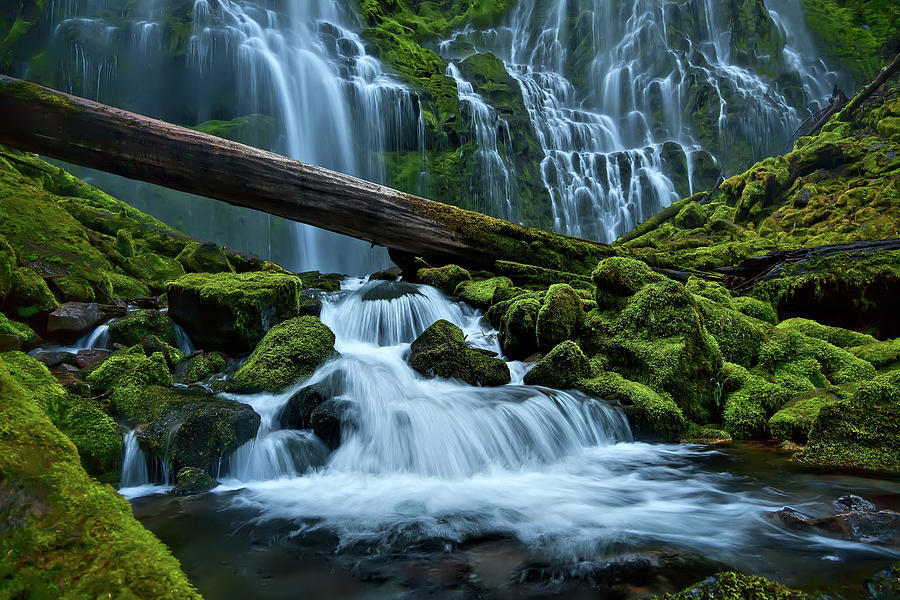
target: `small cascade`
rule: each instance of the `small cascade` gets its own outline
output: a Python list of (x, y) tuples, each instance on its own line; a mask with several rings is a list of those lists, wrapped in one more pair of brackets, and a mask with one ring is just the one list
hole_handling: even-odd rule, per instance
[(151, 482), (149, 476), (146, 457), (139, 445), (135, 430), (130, 430), (123, 436), (124, 454), (122, 464), (120, 480), (120, 487), (125, 488), (129, 488), (149, 485)]
[(79, 339), (75, 344), (74, 350), (95, 349), (110, 349), (110, 341), (109, 326), (105, 324), (98, 326), (92, 331)]
[(188, 355), (195, 353), (196, 349), (187, 333), (179, 324), (172, 322), (172, 326), (177, 347), (183, 352)]

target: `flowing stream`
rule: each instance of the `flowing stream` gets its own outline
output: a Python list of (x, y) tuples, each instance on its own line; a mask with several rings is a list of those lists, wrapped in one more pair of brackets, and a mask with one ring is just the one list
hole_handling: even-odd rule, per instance
[[(822, 560), (874, 565), (896, 554), (891, 550), (781, 530), (765, 515), (787, 504), (812, 513), (825, 513), (832, 498), (847, 491), (844, 482), (821, 485), (762, 483), (754, 476), (732, 473), (726, 455), (696, 446), (634, 443), (624, 414), (598, 398), (521, 384), (526, 365), (512, 362), (513, 383), (486, 389), (451, 380), (427, 379), (412, 371), (403, 359), (411, 341), (436, 319), (447, 319), (463, 329), (471, 345), (499, 352), (495, 331), (486, 328), (479, 312), (451, 300), (432, 287), (348, 279), (344, 290), (325, 299), (321, 318), (335, 332), (338, 355), (284, 393), (224, 396), (251, 405), (263, 418), (257, 438), (237, 451), (222, 468), (217, 489), (188, 505), (169, 506), (167, 496), (140, 497), (169, 489), (145, 485), (121, 490), (133, 498), (139, 515), (175, 549), (217, 544), (224, 530), (210, 531), (189, 543), (168, 530), (183, 516), (213, 505), (218, 517), (209, 516), (233, 535), (270, 538), (269, 552), (282, 552), (287, 542), (295, 552), (334, 555), (332, 568), (342, 561), (378, 560), (385, 570), (411, 549), (437, 543), (438, 558), (473, 540), (508, 540), (525, 566), (535, 560), (564, 579), (630, 553), (661, 549), (724, 565), (781, 575), (785, 559), (804, 582), (815, 575), (811, 566)], [(342, 408), (342, 443), (331, 453), (311, 431), (281, 429), (278, 416), (294, 392), (309, 385), (321, 386)], [(878, 493), (898, 493), (897, 484), (886, 484)], [(868, 492), (873, 484), (856, 481), (854, 489)], [(236, 589), (219, 597), (239, 597)]]

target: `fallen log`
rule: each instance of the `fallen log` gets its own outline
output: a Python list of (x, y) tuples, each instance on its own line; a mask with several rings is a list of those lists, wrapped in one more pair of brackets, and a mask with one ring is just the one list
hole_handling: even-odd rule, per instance
[(253, 209), (341, 233), (411, 255), (424, 257), (434, 264), (456, 263), (490, 269), (497, 258), (573, 273), (588, 274), (600, 258), (614, 253), (610, 246), (511, 223), (416, 196), (293, 159), (12, 78), (0, 74), (0, 143), (84, 166)]

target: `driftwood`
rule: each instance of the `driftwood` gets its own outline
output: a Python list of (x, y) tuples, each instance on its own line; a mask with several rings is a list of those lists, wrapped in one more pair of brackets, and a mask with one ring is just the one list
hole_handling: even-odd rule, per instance
[(491, 267), (498, 258), (570, 272), (588, 273), (602, 257), (613, 253), (606, 245), (522, 226), (436, 202), (276, 154), (0, 75), (0, 144), (245, 207), (341, 233), (411, 255), (424, 257), (436, 264), (454, 263)]
[(764, 255), (749, 258), (732, 267), (720, 267), (715, 271), (726, 276), (726, 285), (735, 291), (742, 292), (749, 291), (758, 283), (779, 277), (787, 264), (806, 263), (813, 259), (831, 256), (841, 253), (865, 253), (890, 250), (900, 250), (900, 237), (881, 240), (863, 241), (841, 244), (824, 245), (810, 248), (774, 251)]
[(862, 89), (846, 106), (839, 115), (840, 120), (847, 121), (855, 110), (877, 90), (896, 72), (900, 69), (900, 52), (894, 58), (891, 63), (884, 67), (872, 82)]

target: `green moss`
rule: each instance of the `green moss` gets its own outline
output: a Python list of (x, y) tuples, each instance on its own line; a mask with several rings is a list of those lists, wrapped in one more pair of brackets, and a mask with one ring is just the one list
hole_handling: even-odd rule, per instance
[(18, 337), (22, 345), (27, 346), (34, 345), (40, 341), (39, 337), (28, 325), (8, 319), (4, 314), (0, 313), (0, 335), (10, 335)]
[(806, 448), (795, 457), (799, 462), (819, 467), (893, 473), (900, 472), (900, 371), (891, 371), (861, 384), (848, 400), (822, 406), (813, 422)]
[(537, 351), (537, 343), (536, 332), (537, 320), (541, 305), (539, 300), (528, 297), (511, 300), (508, 307), (501, 320), (500, 333), (501, 346), (506, 357), (513, 360), (526, 358)]
[(792, 441), (802, 445), (806, 443), (814, 421), (822, 407), (832, 404), (840, 399), (825, 390), (819, 389), (790, 401), (769, 419), (768, 426), (770, 431), (774, 437), (781, 441)]
[(251, 355), (235, 374), (229, 385), (229, 389), (242, 392), (261, 391), (278, 392), (282, 391), (299, 380), (310, 376), (318, 365), (325, 361), (334, 351), (335, 334), (317, 318), (310, 316), (303, 316), (286, 321), (275, 326), (268, 332)]
[(139, 345), (128, 349), (115, 352), (86, 377), (85, 381), (97, 390), (109, 390), (117, 388), (134, 387), (140, 388), (144, 386), (155, 385), (170, 387), (174, 384), (165, 359), (161, 352), (154, 353), (150, 356), (146, 356), (143, 349)]
[(115, 298), (124, 298), (129, 299), (150, 296), (150, 291), (147, 285), (130, 276), (112, 272), (107, 274), (112, 297)]
[(617, 401), (625, 406), (631, 421), (635, 436), (641, 439), (668, 441), (678, 441), (686, 428), (686, 420), (680, 408), (667, 394), (659, 394), (649, 387), (640, 383), (629, 380), (614, 372), (601, 372), (595, 377), (578, 381), (576, 387), (586, 394), (611, 401)]
[(771, 328), (768, 324), (745, 315), (722, 304), (710, 300), (704, 297), (696, 297), (697, 304), (701, 312), (706, 330), (714, 337), (725, 360), (749, 367), (756, 364), (762, 344), (768, 339)]
[(576, 382), (591, 377), (591, 368), (587, 358), (577, 344), (570, 340), (564, 340), (554, 347), (545, 355), (536, 364), (525, 376), (525, 383), (529, 385), (540, 385), (560, 389), (569, 389), (575, 386)]
[(3, 300), (12, 287), (12, 275), (15, 268), (17, 260), (16, 255), (13, 249), (9, 244), (4, 236), (0, 235), (0, 304), (2, 304)]
[(155, 336), (165, 343), (170, 345), (175, 343), (174, 331), (167, 315), (157, 310), (144, 309), (131, 312), (122, 319), (109, 323), (110, 342), (130, 346), (141, 343), (144, 338)]
[(584, 314), (581, 298), (573, 288), (566, 284), (554, 284), (548, 289), (542, 305), (538, 313), (536, 327), (536, 336), (539, 349), (546, 352), (566, 340), (572, 339), (583, 322)]
[(220, 372), (225, 368), (226, 364), (224, 357), (218, 353), (215, 352), (207, 354), (198, 354), (191, 357), (186, 363), (181, 381), (187, 384), (193, 383), (205, 380), (212, 374)]
[(110, 595), (149, 598), (200, 598), (165, 546), (133, 518), (130, 504), (109, 487), (91, 480), (81, 467), (75, 447), (49, 420), (0, 364), (0, 395), (4, 400), (4, 410), (0, 411), (0, 478), (11, 499), (0, 510), (3, 521), (10, 524), (0, 535), (0, 550), (5, 592), (14, 597), (43, 597), (94, 598)]
[[(8, 98), (46, 106), (58, 113), (67, 114), (79, 114), (83, 109), (65, 95), (22, 80), (0, 81), (0, 98)], [(24, 21), (19, 23), (24, 26)]]
[(475, 281), (469, 280), (462, 280), (457, 286), (454, 293), (459, 299), (477, 308), (488, 309), (494, 302), (495, 292), (500, 288), (512, 288), (514, 283), (507, 277), (492, 277), (492, 278)]
[(169, 302), (169, 316), (184, 326), (197, 344), (241, 348), (254, 348), (271, 326), (296, 316), (299, 311), (299, 294), (302, 284), (301, 279), (291, 274), (263, 272), (244, 273), (197, 273), (185, 275), (169, 285), (167, 295)]
[(191, 242), (185, 246), (176, 258), (182, 265), (185, 272), (235, 272), (222, 248), (210, 243)]
[(733, 298), (731, 292), (726, 288), (718, 283), (701, 279), (695, 276), (690, 276), (685, 286), (686, 290), (695, 295), (703, 297), (725, 306), (733, 308)]
[(706, 222), (707, 215), (704, 207), (695, 202), (689, 202), (678, 212), (673, 221), (674, 225), (679, 228), (688, 230), (702, 227)]
[[(823, 340), (807, 336), (791, 326), (781, 327), (781, 324), (773, 333), (770, 339), (760, 348), (760, 364), (773, 373), (777, 372), (779, 366), (790, 362), (798, 363), (804, 359), (816, 360), (821, 366), (821, 373), (827, 377), (831, 383), (840, 384), (869, 379), (875, 375), (875, 369), (870, 363), (858, 358), (849, 352)], [(810, 380), (814, 388), (818, 382)]]
[(34, 270), (20, 266), (12, 271), (11, 289), (7, 297), (7, 304), (14, 307), (19, 317), (28, 318), (40, 313), (50, 313), (60, 305), (44, 280)]
[(129, 258), (135, 256), (135, 248), (133, 236), (129, 230), (125, 229), (121, 229), (116, 232), (116, 239), (115, 246), (117, 251), (125, 258)]
[(592, 274), (592, 279), (596, 287), (597, 293), (596, 300), (599, 306), (607, 306), (610, 301), (609, 297), (631, 296), (647, 284), (663, 280), (664, 277), (654, 272), (644, 263), (638, 260), (622, 257), (611, 257), (600, 261)]
[(798, 318), (790, 318), (779, 324), (780, 329), (796, 331), (803, 333), (807, 336), (823, 340), (841, 348), (848, 348), (873, 343), (878, 340), (869, 335), (836, 327), (824, 325), (808, 319)]
[(764, 322), (774, 325), (778, 324), (778, 320), (777, 313), (769, 302), (762, 301), (748, 296), (737, 296), (732, 301), (732, 307), (739, 312)]
[(688, 423), (686, 430), (681, 438), (681, 442), (685, 443), (700, 444), (713, 444), (731, 441), (732, 438), (730, 434), (717, 425), (698, 425), (694, 423)]
[(148, 252), (139, 254), (125, 260), (123, 266), (127, 273), (140, 281), (145, 283), (153, 289), (159, 290), (164, 289), (167, 283), (184, 275), (185, 271), (181, 263), (174, 259), (163, 255)]
[(128, 385), (115, 388), (110, 398), (111, 410), (117, 414), (123, 416), (133, 423), (138, 424), (152, 422), (164, 415), (171, 407), (196, 400), (198, 394), (170, 387), (162, 387), (158, 385), (148, 385), (142, 386)]
[(461, 282), (472, 279), (469, 272), (461, 267), (452, 264), (437, 268), (422, 268), (417, 271), (416, 276), (421, 283), (435, 287), (448, 294), (453, 294)]
[(466, 346), (464, 334), (460, 328), (445, 320), (438, 320), (424, 331), (411, 345), (408, 361), (412, 368), (423, 375), (458, 379), (471, 385), (494, 386), (505, 385), (511, 381), (510, 370), (504, 361), (483, 350)]
[(662, 600), (803, 600), (809, 597), (805, 594), (760, 577), (732, 572), (721, 572), (681, 592), (662, 595)]
[(855, 356), (870, 363), (877, 368), (881, 368), (900, 361), (900, 338), (887, 341), (879, 341), (849, 348), (849, 351)]

